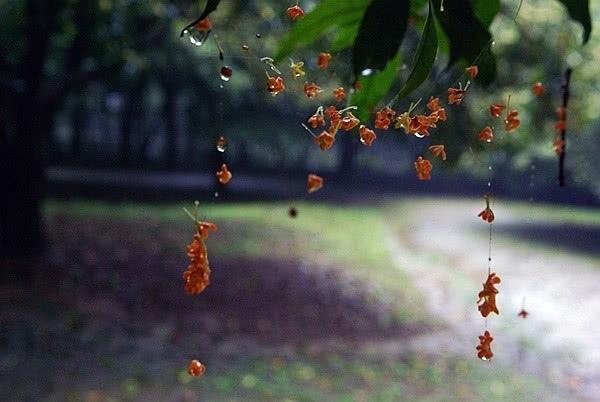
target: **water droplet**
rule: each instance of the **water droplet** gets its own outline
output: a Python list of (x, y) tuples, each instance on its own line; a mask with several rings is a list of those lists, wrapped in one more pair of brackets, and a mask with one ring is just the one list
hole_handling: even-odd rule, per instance
[(261, 34), (260, 33), (256, 33), (256, 38), (260, 38), (259, 39), (261, 38)]
[(231, 67), (227, 66), (223, 66), (220, 71), (220, 75), (222, 80), (226, 82), (230, 80), (233, 74), (233, 71)]
[(247, 52), (249, 51), (249, 46), (247, 45), (242, 45), (242, 51)]
[(363, 76), (368, 76), (372, 75), (374, 71), (372, 69), (368, 68), (367, 68), (365, 69), (361, 72), (362, 77)]
[(225, 152), (227, 148), (227, 140), (224, 138), (226, 137), (220, 136), (217, 142), (217, 150), (220, 152)]
[(494, 168), (490, 165), (488, 168), (489, 171), (492, 171), (493, 169)]
[(423, 138), (427, 135), (423, 134), (421, 134), (417, 132), (418, 133), (414, 133), (414, 136), (418, 138)]
[(218, 198), (219, 196), (219, 192), (215, 192), (214, 195), (215, 198)]
[(491, 46), (495, 46), (496, 42), (494, 41), (492, 41), (490, 45)]
[(492, 182), (488, 181), (487, 186), (490, 187), (491, 187), (491, 183)]
[(192, 29), (191, 31), (187, 31), (191, 43), (196, 46), (201, 46), (205, 43), (207, 36), (208, 38), (208, 33), (204, 31), (199, 31), (196, 29)]
[(444, 12), (445, 11), (444, 4), (444, 0), (442, 0), (440, 6), (440, 12)]

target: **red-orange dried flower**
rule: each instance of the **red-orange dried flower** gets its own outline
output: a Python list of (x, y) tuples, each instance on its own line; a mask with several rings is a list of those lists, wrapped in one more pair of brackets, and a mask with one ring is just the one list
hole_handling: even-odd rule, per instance
[(427, 149), (435, 156), (439, 158), (444, 161), (448, 158), (447, 157), (444, 145), (432, 145)]
[(485, 142), (489, 143), (493, 141), (494, 137), (493, 131), (491, 127), (487, 126), (479, 132), (478, 137), (479, 141)]
[(336, 101), (339, 102), (343, 101), (346, 97), (346, 95), (345, 91), (343, 87), (339, 87), (333, 91)]
[(448, 103), (452, 105), (453, 104), (460, 105), (466, 93), (466, 90), (458, 88), (449, 88), (448, 91)]
[(268, 80), (268, 84), (267, 88), (268, 92), (275, 96), (284, 91), (285, 90), (285, 86), (284, 81), (282, 77), (269, 77)]
[(208, 239), (209, 233), (217, 230), (216, 224), (206, 222), (197, 222), (197, 232), (194, 236), (192, 241), (186, 248), (188, 257), (190, 258), (190, 263), (187, 269), (183, 274), (184, 284), (185, 291), (189, 294), (193, 295), (201, 293), (210, 283), (210, 277), (211, 271), (209, 266), (208, 255), (204, 240)]
[(489, 331), (486, 330), (482, 336), (479, 336), (479, 340), (480, 344), (475, 348), (478, 352), (477, 357), (482, 360), (491, 360), (494, 355), (491, 349), (491, 343), (494, 338), (490, 335)]
[(385, 108), (377, 112), (376, 111), (375, 127), (384, 130), (388, 130), (390, 125), (396, 114), (397, 113), (390, 108), (385, 106)]
[(490, 107), (490, 113), (492, 117), (497, 118), (501, 115), (503, 111), (506, 107), (504, 104), (492, 104)]
[(474, 79), (478, 75), (479, 69), (478, 71), (478, 66), (474, 65), (468, 67), (464, 70)]
[(212, 23), (208, 17), (206, 17), (200, 21), (195, 24), (194, 27), (197, 31), (202, 32), (207, 32), (212, 30)]
[(562, 137), (557, 137), (553, 142), (553, 148), (556, 155), (559, 156), (563, 154), (565, 149), (565, 141), (560, 138)]
[(511, 110), (507, 115), (504, 121), (505, 125), (505, 131), (510, 132), (514, 130), (520, 126), (520, 121), (518, 118), (519, 112), (516, 110)]
[(332, 58), (332, 54), (325, 52), (321, 52), (318, 56), (317, 64), (320, 69), (327, 69)]
[(447, 116), (446, 112), (444, 108), (440, 108), (434, 111), (429, 115), (430, 117), (440, 121), (445, 121), (447, 120)]
[(351, 112), (347, 112), (345, 116), (343, 117), (341, 121), (340, 128), (345, 131), (350, 131), (356, 127), (360, 124), (360, 120), (354, 116)]
[(420, 180), (431, 180), (431, 176), (430, 173), (432, 169), (432, 165), (431, 162), (421, 156), (420, 155), (414, 163), (414, 166), (417, 173), (417, 178)]
[(222, 165), (219, 171), (217, 171), (216, 175), (218, 179), (221, 184), (226, 184), (231, 180), (232, 176), (232, 174), (228, 169), (226, 164), (222, 164)]
[(534, 95), (539, 96), (543, 95), (546, 91), (545, 87), (544, 86), (541, 82), (537, 82), (531, 88)]
[(486, 281), (483, 285), (483, 289), (478, 295), (478, 309), (482, 316), (486, 317), (493, 312), (499, 315), (499, 312), (496, 303), (496, 296), (499, 292), (494, 286), (501, 283), (501, 279), (494, 273), (490, 273)]
[(529, 313), (529, 312), (524, 309), (522, 309), (518, 314), (518, 316), (524, 318), (522, 319), (526, 319), (528, 317)]
[(326, 151), (332, 147), (335, 141), (335, 136), (326, 131), (323, 131), (320, 135), (314, 138), (315, 143), (317, 143), (322, 151)]
[(287, 10), (287, 14), (289, 18), (293, 21), (294, 21), (298, 18), (302, 18), (306, 15), (305, 14), (304, 10), (297, 4), (296, 5), (288, 8)]
[(196, 377), (201, 376), (205, 373), (206, 369), (206, 368), (202, 363), (197, 360), (192, 360), (189, 365), (187, 371), (190, 376)]
[(431, 96), (427, 104), (427, 107), (430, 111), (435, 112), (441, 108), (439, 101), (439, 98)]
[(304, 86), (304, 91), (308, 98), (314, 98), (318, 96), (322, 91), (322, 89), (314, 83), (310, 83), (306, 82)]
[(374, 131), (370, 129), (363, 125), (361, 125), (359, 129), (360, 140), (362, 144), (363, 144), (367, 146), (371, 146), (373, 142), (376, 138), (376, 135)]
[(319, 128), (317, 127), (322, 126), (326, 125), (325, 120), (323, 114), (317, 112), (308, 119), (309, 126), (310, 124), (313, 129)]
[(312, 193), (316, 191), (317, 191), (323, 187), (323, 178), (317, 175), (313, 174), (309, 174), (307, 180), (307, 189), (308, 193)]
[(339, 128), (341, 124), (342, 117), (341, 112), (337, 110), (335, 106), (330, 106), (325, 109), (324, 113), (330, 120), (330, 127), (328, 131), (333, 134), (335, 134)]
[(493, 222), (495, 218), (493, 211), (491, 210), (490, 203), (491, 196), (487, 193), (484, 197), (486, 202), (486, 208), (478, 214), (478, 217), (480, 217), (485, 221), (489, 223)]

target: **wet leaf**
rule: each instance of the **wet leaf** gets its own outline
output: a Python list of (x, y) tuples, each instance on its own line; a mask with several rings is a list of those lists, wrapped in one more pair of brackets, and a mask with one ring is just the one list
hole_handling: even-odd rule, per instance
[(387, 64), (397, 54), (407, 29), (410, 7), (409, 1), (403, 0), (373, 0), (367, 8), (361, 21), (360, 28), (353, 47), (353, 68), (355, 76), (359, 77), (363, 71), (368, 70), (381, 71), (385, 69)]
[(583, 37), (583, 44), (587, 43), (590, 37), (592, 29), (592, 24), (589, 7), (589, 0), (559, 0), (567, 9), (571, 18), (579, 22), (582, 26), (584, 30)]

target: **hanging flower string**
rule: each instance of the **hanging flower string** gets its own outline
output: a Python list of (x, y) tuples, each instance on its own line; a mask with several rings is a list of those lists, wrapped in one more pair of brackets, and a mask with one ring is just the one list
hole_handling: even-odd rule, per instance
[(570, 98), (570, 82), (572, 71), (569, 67), (565, 72), (565, 76), (563, 84), (561, 88), (562, 92), (562, 106), (557, 111), (558, 120), (555, 128), (559, 132), (553, 143), (555, 152), (559, 158), (559, 184), (562, 188), (566, 185), (565, 174), (566, 144), (567, 117), (568, 105)]

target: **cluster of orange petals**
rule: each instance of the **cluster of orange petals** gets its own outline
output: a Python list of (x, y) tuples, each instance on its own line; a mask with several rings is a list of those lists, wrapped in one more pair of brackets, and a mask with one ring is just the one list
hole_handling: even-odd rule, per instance
[(453, 104), (460, 105), (462, 102), (466, 93), (466, 89), (456, 88), (449, 88), (448, 91), (448, 102), (451, 106)]
[(420, 180), (431, 180), (431, 175), (430, 173), (432, 169), (432, 165), (429, 160), (425, 159), (420, 155), (414, 163), (414, 166), (417, 173), (417, 178)]
[(492, 128), (488, 126), (487, 126), (479, 132), (478, 137), (479, 141), (485, 142), (489, 143), (493, 141), (494, 137), (494, 134)]
[(220, 170), (216, 172), (216, 176), (218, 180), (221, 184), (226, 184), (230, 181), (232, 177), (232, 173), (228, 170), (228, 168), (226, 164), (222, 164)]
[(285, 90), (285, 86), (284, 81), (282, 77), (269, 77), (268, 80), (267, 89), (270, 94), (271, 92), (271, 95), (275, 96), (284, 91)]
[(376, 135), (374, 131), (370, 129), (363, 125), (361, 125), (359, 129), (360, 140), (362, 144), (363, 144), (370, 147), (376, 138)]
[(194, 236), (192, 242), (186, 247), (188, 256), (190, 259), (190, 263), (187, 269), (183, 274), (185, 291), (189, 294), (193, 295), (201, 293), (210, 283), (210, 275), (211, 271), (209, 265), (207, 249), (204, 241), (208, 239), (209, 233), (218, 230), (215, 224), (207, 222), (197, 222), (198, 230)]
[(329, 127), (314, 138), (315, 143), (319, 146), (322, 151), (329, 150), (334, 144), (337, 133), (340, 129), (344, 131), (351, 131), (360, 124), (360, 120), (353, 115), (350, 111), (346, 110), (344, 114), (334, 106), (329, 106), (323, 111), (322, 107), (318, 108), (316, 113), (308, 119), (308, 123), (314, 128), (327, 125), (326, 119), (329, 119)]
[(492, 312), (499, 314), (499, 312), (496, 303), (496, 296), (499, 292), (494, 286), (501, 283), (501, 279), (494, 273), (490, 273), (486, 281), (483, 285), (483, 289), (478, 295), (479, 299), (478, 302), (478, 309), (483, 317), (487, 317)]
[(319, 190), (323, 187), (323, 178), (317, 175), (313, 174), (309, 174), (307, 178), (307, 193), (311, 193), (315, 192)]
[(539, 96), (543, 95), (546, 91), (545, 87), (544, 86), (541, 82), (537, 82), (531, 88), (534, 95)]
[(212, 23), (208, 17), (207, 17), (196, 23), (194, 26), (195, 29), (200, 32), (208, 32), (212, 30)]
[(384, 130), (388, 130), (396, 114), (396, 112), (389, 107), (385, 107), (385, 108), (377, 112), (376, 113), (375, 124), (375, 128)]
[(327, 69), (332, 58), (332, 54), (325, 52), (321, 52), (318, 56), (317, 64), (320, 69)]
[(521, 122), (518, 118), (519, 112), (516, 110), (511, 110), (507, 115), (504, 121), (505, 125), (505, 129), (507, 132), (511, 132), (518, 128), (519, 127)]
[(314, 83), (312, 83), (306, 82), (304, 86), (304, 91), (305, 93), (308, 98), (314, 98), (318, 96), (322, 91), (322, 90), (319, 86)]
[(438, 98), (431, 97), (427, 104), (427, 108), (432, 112), (428, 115), (423, 114), (412, 116), (407, 112), (402, 113), (396, 118), (395, 127), (404, 129), (406, 134), (412, 134), (421, 138), (430, 135), (429, 130), (431, 128), (436, 128), (438, 121), (447, 121), (447, 115), (445, 109), (440, 106)]
[(306, 15), (305, 14), (304, 10), (297, 4), (296, 5), (288, 8), (287, 10), (287, 14), (289, 18), (293, 21), (294, 21), (298, 18), (302, 18)]
[(189, 365), (187, 371), (190, 376), (197, 377), (201, 376), (205, 373), (206, 369), (206, 368), (200, 361), (196, 360), (192, 360)]
[(448, 158), (447, 157), (444, 145), (431, 145), (428, 149), (434, 156), (444, 161)]
[(340, 88), (337, 88), (333, 91), (336, 101), (339, 102), (343, 101), (346, 97), (346, 95), (345, 91), (343, 87), (338, 87)]
[(487, 329), (482, 336), (479, 336), (479, 340), (480, 344), (475, 348), (478, 352), (477, 357), (482, 360), (490, 360), (494, 356), (491, 349), (491, 343), (494, 339)]
[(489, 206), (488, 205), (485, 209), (478, 214), (478, 218), (479, 217), (483, 218), (481, 219), (489, 223), (491, 223), (494, 221), (495, 217), (493, 212)]

